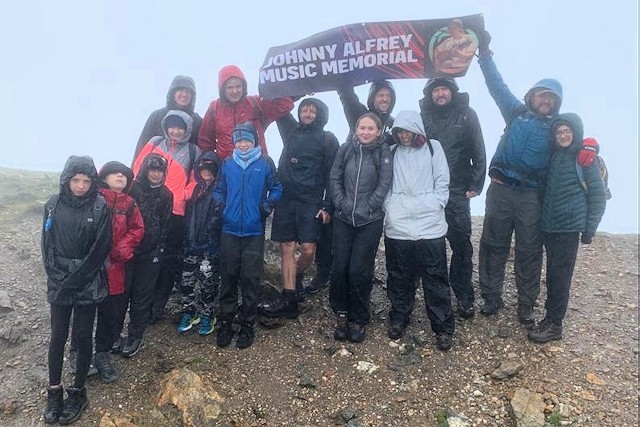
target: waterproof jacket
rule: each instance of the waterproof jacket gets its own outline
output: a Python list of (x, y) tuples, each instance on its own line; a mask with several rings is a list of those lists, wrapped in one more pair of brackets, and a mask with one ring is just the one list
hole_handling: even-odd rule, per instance
[[(323, 130), (328, 120), (328, 108), (325, 103), (318, 99), (309, 98), (302, 101), (298, 108), (298, 122), (291, 113), (277, 120), (277, 124), (283, 143), (283, 149), (279, 159), (278, 172), (283, 187), (283, 198), (315, 204), (318, 209), (322, 209), (332, 212), (333, 208), (329, 191), (324, 192), (329, 186), (330, 172), (339, 144), (337, 138), (330, 132)], [(316, 109), (316, 117), (314, 122), (308, 125), (302, 123), (300, 116), (303, 107), (310, 104), (314, 105)]]
[(271, 212), (282, 196), (282, 187), (277, 175), (275, 165), (272, 159), (263, 154), (259, 159), (252, 163), (245, 169), (236, 163), (233, 157), (228, 157), (221, 165), (214, 190), (214, 199), (218, 208), (222, 210), (222, 232), (240, 237), (257, 236), (264, 234), (264, 220)]
[[(41, 250), (44, 267), (47, 275), (47, 299), (49, 303), (60, 305), (87, 305), (100, 303), (108, 294), (108, 289), (106, 267), (107, 259), (112, 246), (111, 220), (104, 199), (98, 192), (98, 175), (92, 159), (88, 157), (70, 156), (60, 177), (60, 192), (49, 199), (45, 205), (42, 231)], [(71, 194), (69, 183), (72, 177), (78, 173), (85, 174), (91, 178), (92, 184), (88, 192), (81, 198)]]
[[(569, 232), (582, 232), (587, 236), (593, 237), (604, 213), (606, 205), (606, 199), (604, 187), (598, 166), (596, 162), (589, 167), (583, 167), (576, 164), (576, 158), (583, 145), (583, 129), (582, 122), (577, 115), (570, 113), (558, 115), (553, 124), (560, 122), (566, 122), (573, 131), (573, 141), (569, 147), (563, 148), (556, 146), (551, 159), (541, 217), (541, 231), (554, 233)], [(583, 176), (587, 186), (586, 192), (580, 181), (577, 168), (582, 168)]]
[[(202, 151), (214, 151), (220, 160), (224, 160), (232, 154), (234, 147), (232, 136), (235, 125), (249, 121), (253, 123), (257, 133), (259, 143), (264, 155), (268, 154), (264, 133), (269, 124), (290, 112), (294, 105), (290, 98), (263, 99), (258, 96), (248, 96), (246, 78), (240, 69), (235, 66), (225, 66), (220, 70), (218, 83), (219, 97), (210, 104), (204, 117), (198, 138), (198, 145)], [(225, 82), (232, 77), (236, 77), (242, 80), (244, 92), (244, 96), (235, 104), (230, 103), (225, 96), (223, 87)]]
[(486, 171), (486, 154), (481, 127), (476, 112), (469, 105), (469, 94), (452, 91), (452, 101), (445, 106), (434, 105), (432, 98), (432, 87), (425, 88), (424, 98), (419, 103), (425, 131), (429, 138), (438, 140), (445, 152), (449, 168), (450, 178), (449, 191), (454, 194), (463, 195), (469, 190), (479, 194), (483, 191)]
[[(507, 125), (489, 167), (489, 176), (505, 184), (526, 189), (543, 189), (550, 156), (550, 146), (549, 139), (551, 118), (558, 114), (562, 98), (562, 88), (558, 81), (551, 79), (543, 79), (535, 85), (527, 92), (524, 103), (515, 97), (505, 84), (490, 55), (484, 55), (478, 60), (485, 79), (489, 92), (496, 103)], [(558, 98), (558, 105), (549, 117), (542, 117), (534, 113), (530, 107), (532, 95), (537, 89), (547, 89), (553, 92)]]
[(340, 146), (335, 158), (330, 177), (330, 189), (335, 209), (334, 218), (356, 227), (362, 226), (378, 220), (384, 217), (382, 206), (392, 181), (393, 166), (391, 160), (391, 153), (388, 145), (382, 143), (380, 138), (369, 144), (361, 144), (356, 136), (352, 136), (347, 142)]
[(155, 153), (150, 153), (143, 160), (138, 175), (133, 183), (129, 194), (135, 199), (143, 218), (145, 230), (143, 239), (135, 250), (135, 261), (141, 263), (154, 262), (160, 262), (166, 243), (169, 227), (169, 220), (172, 212), (173, 196), (171, 192), (165, 185), (163, 180), (159, 185), (151, 186), (148, 180), (149, 163), (162, 155)]
[[(185, 255), (202, 255), (206, 254), (215, 255), (218, 253), (221, 227), (219, 214), (216, 210), (216, 206), (213, 196), (214, 182), (207, 183), (196, 173), (195, 178), (198, 183), (195, 188), (192, 197), (187, 204), (186, 222)], [(215, 154), (209, 151), (202, 154), (198, 160), (213, 160), (217, 161)]]
[[(191, 118), (187, 113), (177, 110), (171, 110), (166, 115), (162, 122), (164, 137), (153, 137), (143, 148), (134, 163), (133, 170), (137, 177), (143, 160), (149, 153), (158, 153), (168, 160), (168, 167), (165, 185), (173, 193), (173, 214), (183, 217), (185, 213), (186, 201), (190, 198), (196, 183), (193, 172), (193, 168), (195, 161), (201, 153), (199, 149), (188, 142), (193, 129)], [(176, 115), (182, 118), (187, 125), (187, 129), (182, 139), (176, 142), (169, 140), (165, 124), (167, 116)]]
[[(383, 131), (381, 140), (390, 145), (394, 143), (391, 135), (394, 119), (391, 114), (396, 101), (396, 94), (392, 84), (384, 79), (380, 81), (376, 81), (371, 84), (366, 106), (360, 102), (357, 95), (352, 87), (342, 87), (337, 90), (350, 130), (350, 138), (354, 134), (357, 121), (364, 113), (371, 112), (377, 115), (380, 119), (383, 125)], [(388, 88), (391, 92), (392, 99), (388, 111), (383, 113), (375, 108), (374, 103), (375, 95), (381, 88)]]
[[(166, 106), (152, 112), (144, 126), (136, 146), (133, 158), (134, 162), (140, 152), (144, 146), (152, 137), (165, 135), (161, 123), (167, 112), (171, 110), (182, 110), (191, 116), (193, 129), (189, 142), (196, 145), (202, 119), (194, 110), (196, 99), (196, 89), (194, 80), (190, 77), (186, 76), (178, 75), (172, 81), (166, 96)], [(182, 107), (176, 104), (174, 98), (174, 93), (180, 89), (188, 89), (192, 94), (192, 99), (190, 104), (186, 107)]]
[[(419, 147), (398, 145), (393, 148), (393, 179), (391, 188), (384, 202), (384, 210), (386, 214), (385, 229), (385, 236), (392, 239), (417, 241), (418, 240), (439, 238), (446, 235), (448, 229), (444, 211), (449, 197), (449, 170), (444, 150), (438, 141), (433, 139)], [(394, 130), (401, 129), (426, 137), (420, 113), (412, 111), (400, 111), (394, 123)]]

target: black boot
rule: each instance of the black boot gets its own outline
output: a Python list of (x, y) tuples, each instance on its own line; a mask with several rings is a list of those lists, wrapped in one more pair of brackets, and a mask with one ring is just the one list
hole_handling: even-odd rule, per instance
[(305, 298), (304, 279), (304, 272), (300, 273), (296, 273), (296, 284), (297, 302), (303, 302)]
[(328, 287), (329, 283), (329, 278), (322, 276), (318, 273), (313, 279), (311, 283), (305, 288), (305, 292), (311, 295), (313, 295)]
[(225, 320), (219, 322), (219, 328), (216, 337), (216, 345), (221, 348), (227, 347), (231, 343), (233, 336), (233, 332), (232, 325), (231, 321)]
[(538, 343), (545, 343), (554, 340), (562, 340), (562, 322), (553, 322), (543, 318), (542, 322), (528, 333), (528, 337), (530, 341)]
[(298, 317), (299, 313), (297, 295), (297, 291), (295, 290), (284, 289), (280, 297), (273, 302), (262, 306), (262, 313), (265, 317), (274, 318), (284, 317), (290, 319), (294, 319)]
[(252, 345), (255, 337), (255, 333), (253, 324), (249, 323), (243, 323), (241, 326), (236, 344), (237, 348), (242, 349), (246, 348)]
[(524, 305), (518, 305), (517, 311), (518, 319), (519, 323), (520, 323), (526, 327), (533, 327), (535, 323), (535, 316), (534, 311), (532, 306)]
[(348, 339), (349, 331), (348, 323), (347, 318), (347, 314), (343, 312), (338, 312), (337, 323), (334, 332), (334, 339), (340, 341), (344, 341)]
[(349, 323), (349, 332), (348, 337), (349, 341), (356, 343), (361, 343), (364, 341), (366, 334), (366, 325), (362, 325), (355, 323)]
[(111, 361), (109, 352), (96, 352), (94, 358), (94, 362), (97, 369), (103, 381), (107, 383), (112, 383), (118, 379), (118, 375)]
[(47, 401), (44, 413), (44, 423), (50, 424), (58, 422), (60, 415), (62, 412), (64, 403), (63, 390), (62, 385), (57, 387), (49, 387), (47, 390)]
[(75, 388), (67, 388), (66, 391), (68, 396), (64, 404), (64, 407), (58, 421), (59, 424), (64, 425), (70, 424), (78, 420), (87, 407), (88, 405), (88, 400), (86, 396), (86, 387), (81, 389)]
[(496, 299), (485, 299), (484, 305), (481, 309), (481, 314), (485, 316), (492, 316), (496, 314), (500, 309), (504, 307), (504, 303), (501, 297)]

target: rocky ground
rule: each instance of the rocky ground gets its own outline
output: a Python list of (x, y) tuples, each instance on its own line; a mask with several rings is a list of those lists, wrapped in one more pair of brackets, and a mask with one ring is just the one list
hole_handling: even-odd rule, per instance
[[(215, 348), (214, 337), (176, 334), (177, 306), (170, 305), (175, 315), (149, 329), (142, 352), (132, 359), (113, 358), (121, 376), (116, 383), (106, 384), (94, 376), (88, 382), (89, 407), (77, 425), (126, 426), (173, 426), (182, 424), (232, 426), (497, 426), (553, 425), (631, 427), (638, 426), (638, 236), (598, 234), (592, 245), (580, 248), (563, 340), (543, 345), (529, 343), (515, 316), (515, 287), (510, 259), (506, 289), (507, 306), (497, 317), (457, 320), (453, 350), (445, 353), (436, 350), (420, 295), (407, 335), (398, 341), (390, 341), (386, 334), (387, 301), (384, 288), (384, 247), (379, 253), (373, 302), (374, 318), (364, 344), (338, 343), (332, 339), (333, 320), (325, 291), (305, 301), (305, 311), (299, 319), (258, 328), (256, 344), (245, 350)], [(39, 249), (40, 212), (35, 209), (16, 219), (0, 222), (0, 426), (41, 426), (45, 398), (49, 317)], [(198, 403), (186, 403), (193, 410), (190, 416), (179, 399), (195, 396)], [(273, 243), (267, 242), (269, 261), (278, 267)], [(482, 226), (476, 217), (474, 235), (475, 248)]]

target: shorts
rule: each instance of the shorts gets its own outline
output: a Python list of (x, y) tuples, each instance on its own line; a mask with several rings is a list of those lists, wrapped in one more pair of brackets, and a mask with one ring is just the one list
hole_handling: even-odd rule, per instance
[(317, 243), (320, 231), (321, 219), (316, 218), (319, 209), (317, 205), (318, 204), (293, 200), (281, 199), (276, 206), (272, 223), (271, 240), (278, 242), (288, 242), (295, 241), (299, 243)]

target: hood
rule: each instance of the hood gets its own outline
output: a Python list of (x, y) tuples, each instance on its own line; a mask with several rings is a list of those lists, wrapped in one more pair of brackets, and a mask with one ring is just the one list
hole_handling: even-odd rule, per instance
[[(177, 75), (173, 80), (168, 91), (166, 99), (166, 107), (171, 110), (172, 109), (184, 110), (191, 114), (194, 112), (195, 105), (196, 99), (196, 89), (194, 80), (190, 76)], [(185, 89), (189, 90), (192, 94), (191, 103), (186, 107), (181, 107), (176, 104), (174, 100), (174, 96), (175, 92), (180, 89)]]
[(551, 123), (551, 138), (553, 146), (556, 147), (555, 142), (555, 129), (562, 124), (568, 125), (573, 130), (573, 139), (571, 144), (568, 148), (569, 151), (577, 153), (582, 147), (584, 136), (584, 132), (583, 123), (580, 117), (574, 113), (563, 113), (554, 118)]
[(545, 89), (549, 90), (557, 96), (558, 102), (556, 108), (552, 113), (551, 116), (557, 115), (562, 103), (562, 87), (560, 82), (554, 79), (543, 79), (534, 85), (526, 94), (524, 98), (525, 103), (527, 107), (531, 110), (531, 104), (530, 104), (533, 94), (536, 90)]
[(379, 114), (379, 113), (374, 107), (374, 99), (375, 95), (380, 89), (384, 88), (388, 88), (391, 92), (392, 99), (389, 110), (384, 114), (391, 114), (395, 105), (396, 99), (396, 94), (392, 84), (386, 80), (382, 80), (380, 81), (376, 81), (372, 83), (370, 89), (367, 102), (367, 106), (370, 111)]
[[(99, 190), (99, 178), (93, 159), (88, 156), (70, 156), (66, 162), (63, 170), (60, 176), (60, 195), (67, 202), (76, 205), (76, 201), (89, 200), (94, 199)], [(75, 196), (71, 191), (69, 185), (71, 178), (77, 174), (83, 174), (88, 176), (91, 180), (92, 184), (89, 190), (84, 196), (80, 197)]]
[(219, 98), (224, 101), (227, 102), (227, 101), (224, 95), (223, 86), (226, 81), (232, 77), (236, 77), (242, 80), (243, 88), (243, 96), (247, 96), (247, 84), (246, 79), (242, 71), (237, 66), (233, 65), (223, 66), (219, 72), (218, 81)]
[(134, 178), (133, 171), (128, 167), (122, 163), (117, 161), (110, 161), (105, 164), (100, 170), (98, 175), (100, 180), (100, 186), (103, 188), (109, 188), (107, 184), (103, 181), (107, 176), (114, 173), (122, 173), (127, 179), (127, 184), (124, 190), (125, 193), (128, 193)]
[(163, 182), (152, 188), (156, 188), (161, 186), (165, 183), (167, 175), (168, 162), (163, 156), (158, 153), (150, 153), (146, 155), (142, 162), (137, 176), (136, 177), (136, 181), (143, 183), (145, 187), (151, 187), (151, 186), (148, 180), (148, 173), (149, 169), (159, 169), (164, 171), (164, 177)]
[(161, 126), (163, 130), (164, 136), (168, 139), (167, 129), (165, 125), (166, 119), (170, 116), (177, 116), (184, 120), (187, 126), (186, 131), (180, 143), (184, 143), (189, 141), (193, 130), (193, 121), (190, 115), (184, 111), (180, 110), (169, 110), (164, 117), (161, 122)]
[(219, 167), (219, 161), (216, 155), (213, 151), (205, 151), (200, 155), (196, 161), (194, 168), (194, 173), (196, 181), (199, 183), (204, 182), (200, 176), (200, 172), (202, 169), (206, 169), (210, 170), (215, 178), (217, 175)]
[(425, 97), (431, 98), (433, 89), (440, 86), (444, 86), (449, 88), (453, 94), (457, 93), (459, 92), (459, 88), (454, 78), (446, 77), (437, 77), (428, 79), (428, 80), (423, 90)]
[(391, 132), (395, 139), (398, 131), (402, 129), (403, 130), (409, 131), (417, 135), (416, 139), (413, 140), (413, 145), (421, 146), (426, 140), (426, 135), (423, 122), (419, 112), (404, 110), (399, 112), (395, 119), (393, 127)]
[(329, 116), (329, 111), (327, 106), (324, 102), (319, 99), (315, 98), (306, 98), (301, 101), (298, 108), (298, 120), (301, 124), (300, 115), (303, 107), (310, 104), (314, 105), (316, 109), (316, 117), (313, 123), (309, 124), (312, 126), (317, 127), (322, 129), (327, 124)]

